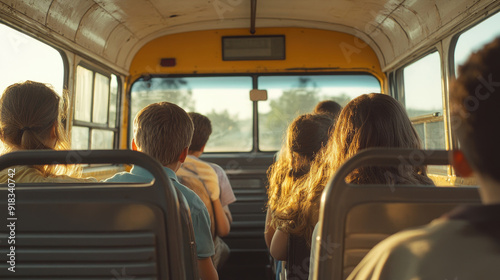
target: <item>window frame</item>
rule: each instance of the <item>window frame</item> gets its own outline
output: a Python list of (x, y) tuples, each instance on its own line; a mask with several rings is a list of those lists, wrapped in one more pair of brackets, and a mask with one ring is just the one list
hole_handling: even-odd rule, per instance
[[(95, 66), (84, 61), (81, 61), (74, 66), (74, 89), (72, 105), (73, 112), (71, 117), (72, 121), (70, 136), (72, 138), (71, 130), (75, 127), (89, 128), (88, 137), (88, 150), (92, 150), (92, 134), (94, 129), (105, 131), (112, 131), (113, 133), (111, 149), (118, 149), (119, 147), (120, 124), (119, 124), (121, 108), (121, 101), (120, 94), (122, 85), (120, 77), (117, 73), (109, 72)], [(81, 67), (92, 72), (92, 94), (90, 102), (91, 105), (90, 110), (90, 122), (76, 119), (75, 116), (76, 111), (75, 109), (77, 94), (76, 90), (77, 80), (77, 72), (78, 67)], [(109, 89), (108, 96), (108, 104), (106, 112), (106, 124), (93, 122), (95, 90), (96, 73), (102, 75), (109, 79), (108, 88)], [(113, 128), (109, 126), (111, 101), (111, 85), (112, 75), (116, 76), (117, 85), (116, 92), (117, 90), (116, 101), (116, 115)]]

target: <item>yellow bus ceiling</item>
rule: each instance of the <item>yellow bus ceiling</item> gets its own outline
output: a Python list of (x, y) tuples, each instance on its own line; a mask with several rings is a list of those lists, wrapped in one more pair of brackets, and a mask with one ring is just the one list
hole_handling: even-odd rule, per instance
[[(243, 28), (250, 30), (250, 1), (244, 0), (55, 0), (0, 0), (0, 20), (23, 27), (35, 36), (41, 36), (48, 40), (54, 37), (59, 37), (57, 41), (94, 57), (99, 57), (102, 62), (123, 69), (128, 69), (137, 51), (151, 40), (171, 34), (204, 30), (214, 30)], [(405, 53), (414, 51), (430, 37), (438, 37), (450, 31), (454, 23), (462, 21), (476, 12), (485, 12), (499, 5), (500, 1), (490, 0), (455, 0), (451, 1), (437, 0), (422, 1), (412, 0), (337, 0), (333, 1), (315, 0), (262, 0), (257, 2), (257, 15), (256, 20), (257, 34), (263, 27), (296, 27), (322, 29), (352, 34), (366, 42), (375, 52), (382, 68), (396, 60)]]

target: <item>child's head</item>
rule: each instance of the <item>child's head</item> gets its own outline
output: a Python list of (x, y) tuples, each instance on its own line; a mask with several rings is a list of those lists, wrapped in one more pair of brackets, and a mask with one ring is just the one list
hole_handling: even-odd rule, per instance
[[(348, 103), (339, 116), (337, 124), (329, 143), (326, 157), (332, 171), (336, 170), (346, 161), (360, 151), (369, 148), (400, 148), (421, 149), (421, 143), (419, 137), (403, 107), (398, 101), (388, 95), (372, 93), (359, 96)], [(362, 167), (351, 173), (345, 180), (352, 183), (378, 183), (382, 184), (405, 183), (417, 183), (433, 184), (425, 174), (425, 168), (419, 167), (401, 166), (397, 167)]]
[(328, 141), (329, 133), (334, 125), (333, 119), (326, 115), (322, 114), (306, 114), (298, 117), (288, 126), (286, 140), (280, 152), (278, 160), (268, 170), (268, 179), (269, 183), (268, 190), (268, 204), (269, 210), (273, 212), (272, 225), (281, 227), (285, 231), (296, 234), (300, 234), (306, 222), (299, 220), (302, 211), (298, 206), (298, 201), (302, 198), (301, 191), (303, 182), (307, 176), (311, 163), (319, 152)]
[[(378, 147), (395, 148), (407, 148), (420, 149), (421, 145), (418, 135), (412, 125), (402, 105), (396, 100), (388, 95), (371, 93), (359, 96), (351, 101), (344, 107), (339, 116), (333, 132), (326, 147), (313, 163), (311, 167), (310, 175), (305, 183), (307, 196), (300, 202), (305, 213), (303, 219), (308, 222), (308, 229), (307, 233), (311, 233), (318, 219), (320, 197), (327, 183), (343, 163), (363, 149)], [(363, 167), (354, 171), (346, 177), (346, 182), (361, 184), (432, 184), (431, 180), (426, 176), (425, 168), (402, 165), (398, 167)]]
[(194, 126), (194, 130), (193, 137), (188, 151), (193, 152), (203, 151), (204, 148), (212, 132), (211, 122), (206, 116), (193, 112), (188, 113), (188, 114), (192, 121)]
[[(465, 64), (459, 67), (458, 78), (452, 85), (450, 92), (450, 103), (453, 128), (460, 142), (461, 148), (468, 163), (473, 170), (480, 175), (500, 182), (499, 162), (500, 154), (500, 131), (499, 127), (500, 111), (500, 37), (485, 46), (479, 51), (471, 55)], [(462, 169), (458, 171), (464, 173)]]
[(338, 119), (336, 129), (331, 137), (332, 145), (335, 149), (333, 152), (339, 161), (343, 162), (357, 153), (361, 150), (372, 147), (403, 148), (408, 148), (421, 149), (421, 144), (418, 135), (407, 115), (403, 106), (396, 100), (388, 95), (371, 93), (359, 96), (348, 103), (342, 111)]
[(137, 114), (134, 120), (134, 140), (133, 144), (139, 150), (151, 156), (159, 161), (164, 166), (178, 163), (180, 157), (183, 152), (187, 153), (187, 149), (190, 145), (193, 133), (193, 124), (187, 113), (181, 108), (173, 103), (165, 102), (161, 102), (148, 105)]
[(287, 130), (286, 139), (286, 143), (282, 150), (283, 157), (280, 158), (280, 160), (289, 162), (291, 170), (296, 173), (303, 175), (304, 172), (307, 173), (309, 165), (314, 159), (319, 150), (327, 143), (330, 129), (331, 129), (334, 123), (333, 119), (326, 115), (320, 114), (304, 114), (296, 118), (290, 125)]
[(315, 107), (312, 113), (319, 114), (325, 114), (329, 115), (334, 118), (336, 118), (340, 113), (342, 109), (341, 105), (334, 101), (330, 100), (326, 100), (319, 102)]
[(53, 89), (44, 84), (27, 80), (26, 82), (14, 84), (6, 88), (0, 100), (0, 106), (1, 110), (0, 115), (1, 137), (4, 143), (6, 151), (17, 149), (23, 150), (44, 149), (68, 149), (68, 140), (61, 123), (63, 111), (63, 105), (61, 99)]

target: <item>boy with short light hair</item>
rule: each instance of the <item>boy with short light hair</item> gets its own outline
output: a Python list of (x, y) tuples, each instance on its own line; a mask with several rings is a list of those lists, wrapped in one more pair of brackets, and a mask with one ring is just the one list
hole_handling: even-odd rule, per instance
[(134, 120), (134, 137), (132, 141), (132, 147), (140, 147), (142, 152), (152, 156), (165, 166), (173, 164), (173, 168), (176, 164), (180, 165), (179, 158), (186, 148), (190, 146), (194, 129), (192, 122), (186, 112), (181, 108), (173, 103), (165, 102), (149, 104), (139, 112)]
[[(175, 187), (184, 195), (189, 206), (193, 225), (197, 250), (199, 271), (202, 279), (219, 279), (211, 259), (214, 254), (214, 246), (210, 230), (210, 219), (206, 207), (197, 195), (184, 185), (180, 184), (175, 174), (187, 156), (193, 133), (193, 123), (185, 111), (177, 105), (167, 102), (161, 102), (148, 105), (139, 112), (134, 121), (134, 137), (132, 144), (132, 149), (145, 153), (158, 160), (164, 167), (165, 171)], [(110, 182), (150, 182), (153, 178), (147, 170), (135, 165), (130, 172), (118, 173), (105, 181)]]

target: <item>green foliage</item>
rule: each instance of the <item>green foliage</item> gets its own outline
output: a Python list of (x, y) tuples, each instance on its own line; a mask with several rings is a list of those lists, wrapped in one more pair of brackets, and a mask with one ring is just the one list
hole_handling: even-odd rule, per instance
[[(227, 109), (217, 112), (213, 109), (213, 110), (205, 115), (211, 120), (212, 128), (212, 133), (207, 144), (207, 151), (215, 151), (220, 150), (224, 151), (231, 150), (251, 150), (252, 141), (251, 128), (247, 125), (252, 123), (247, 120), (243, 120), (239, 118), (238, 114), (230, 115)], [(251, 133), (243, 133), (242, 131)]]
[(224, 110), (220, 112), (216, 112), (213, 108), (212, 111), (205, 116), (211, 120), (212, 126), (212, 134), (211, 138), (215, 140), (215, 139), (222, 138), (227, 134), (240, 133), (239, 123), (235, 120), (239, 120), (238, 115), (231, 116), (228, 111), (229, 110)]
[(310, 79), (304, 78), (299, 78), (297, 86), (288, 90), (284, 90), (282, 95), (278, 98), (270, 101), (270, 105), (271, 111), (267, 114), (261, 114), (259, 122), (264, 124), (263, 130), (261, 134), (261, 142), (264, 149), (270, 149), (277, 148), (280, 146), (285, 133), (288, 126), (298, 115), (312, 112), (313, 108), (320, 101), (319, 90), (316, 86)]

